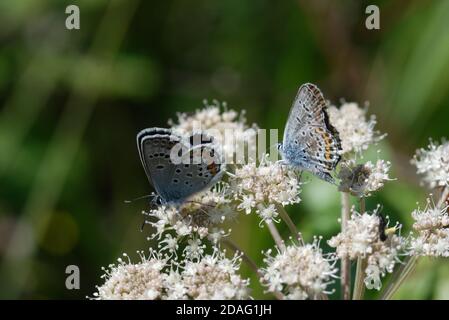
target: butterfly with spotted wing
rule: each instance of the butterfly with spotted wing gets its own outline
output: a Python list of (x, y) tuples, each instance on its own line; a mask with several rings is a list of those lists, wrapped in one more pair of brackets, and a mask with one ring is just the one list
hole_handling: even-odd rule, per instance
[(147, 128), (138, 133), (137, 138), (137, 144), (138, 150), (143, 167), (148, 178), (158, 195), (162, 204), (169, 204), (178, 205), (182, 203), (192, 196), (210, 187), (221, 179), (222, 173), (224, 172), (220, 153), (212, 138), (203, 132), (195, 133), (188, 137), (184, 137), (175, 133), (171, 129), (157, 128)]
[(335, 183), (331, 173), (335, 168), (341, 158), (340, 154), (341, 148), (339, 135), (336, 129), (329, 123), (329, 119), (326, 111), (327, 107), (327, 103), (318, 87), (310, 83), (306, 83), (299, 88), (297, 95), (293, 103), (285, 128), (283, 142), (279, 148), (284, 163), (285, 163), (301, 170), (305, 170), (330, 183)]

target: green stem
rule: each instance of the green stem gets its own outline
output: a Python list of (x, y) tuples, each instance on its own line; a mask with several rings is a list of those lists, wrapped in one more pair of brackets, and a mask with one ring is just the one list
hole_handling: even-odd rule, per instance
[(271, 220), (267, 220), (266, 223), (267, 226), (277, 246), (281, 251), (285, 251), (286, 248), (284, 243), (276, 227)]
[[(392, 278), (387, 287), (384, 291), (381, 297), (382, 300), (390, 300), (394, 294), (399, 288), (406, 279), (414, 270), (416, 266), (420, 256), (408, 256), (403, 263), (399, 269), (393, 274)], [(436, 206), (438, 208), (444, 208), (446, 199), (449, 195), (449, 188), (447, 186), (442, 190), (440, 198)]]
[(296, 227), (296, 226), (286, 211), (283, 206), (279, 205), (278, 204), (277, 209), (278, 211), (282, 220), (285, 222), (289, 229), (291, 233), (300, 243), (300, 244), (304, 244), (301, 233), (300, 233)]
[(402, 284), (415, 268), (418, 261), (419, 256), (408, 256), (407, 258), (398, 270), (394, 274), (387, 287), (381, 297), (381, 300), (390, 300)]
[[(350, 262), (349, 258), (342, 258), (341, 261), (341, 286), (342, 298), (345, 300), (349, 300), (350, 298), (351, 276), (350, 273)], [(343, 192), (341, 198), (342, 205), (341, 216), (341, 223), (342, 233), (346, 230), (347, 225), (350, 215), (350, 202), (349, 193)]]
[(366, 202), (364, 197), (362, 197), (359, 199), (360, 207), (360, 214), (362, 214), (366, 212)]
[(365, 261), (363, 258), (359, 257), (357, 260), (357, 262), (356, 275), (354, 285), (353, 300), (362, 300), (363, 298), (365, 289), (364, 278)]
[[(364, 271), (366, 267), (366, 262), (363, 258), (359, 257), (358, 256), (356, 267), (356, 275), (354, 283), (353, 301), (354, 300), (362, 300), (363, 298), (364, 293), (365, 289), (364, 278)], [(359, 210), (361, 214), (362, 214), (366, 212), (366, 204), (365, 199), (366, 198), (362, 197), (359, 200), (360, 208)]]

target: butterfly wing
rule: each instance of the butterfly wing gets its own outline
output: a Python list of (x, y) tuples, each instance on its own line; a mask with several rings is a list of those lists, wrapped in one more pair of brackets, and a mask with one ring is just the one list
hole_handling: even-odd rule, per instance
[(329, 122), (326, 110), (326, 102), (320, 90), (313, 84), (307, 83), (300, 87), (290, 112), (285, 130), (282, 151), (283, 156), (287, 162), (302, 169), (310, 171), (319, 177), (329, 182), (334, 183), (330, 173), (338, 163), (340, 159), (339, 151), (341, 150), (339, 136), (336, 130)]
[(171, 150), (176, 144), (181, 143), (181, 138), (172, 134), (171, 130), (162, 128), (147, 128), (138, 133), (137, 138), (137, 145), (141, 162), (150, 183), (159, 195), (164, 198), (165, 194), (161, 184), (163, 180), (172, 175), (172, 166), (170, 160), (170, 154)]
[[(137, 141), (139, 153), (145, 171), (150, 182), (165, 203), (179, 203), (196, 193), (202, 191), (216, 182), (220, 179), (222, 172), (222, 164), (218, 161), (220, 153), (211, 145), (200, 145), (192, 147), (188, 140), (184, 140), (169, 129), (153, 128), (149, 128), (141, 131), (137, 136)], [(210, 159), (205, 156), (211, 153), (215, 158)], [(174, 154), (177, 158), (172, 158), (172, 152), (174, 150)]]

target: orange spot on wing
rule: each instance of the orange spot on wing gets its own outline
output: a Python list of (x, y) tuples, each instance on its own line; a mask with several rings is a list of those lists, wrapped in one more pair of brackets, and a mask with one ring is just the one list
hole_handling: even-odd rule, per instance
[(325, 143), (325, 159), (327, 160), (331, 160), (331, 148), (333, 141), (330, 136), (329, 134), (325, 133), (323, 135), (323, 139)]
[(213, 175), (216, 175), (218, 171), (218, 166), (214, 163), (212, 163), (207, 166), (207, 170)]

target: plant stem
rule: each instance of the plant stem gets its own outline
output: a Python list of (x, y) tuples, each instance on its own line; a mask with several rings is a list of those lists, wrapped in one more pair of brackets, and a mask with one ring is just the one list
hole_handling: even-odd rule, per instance
[(354, 285), (353, 300), (362, 300), (363, 298), (365, 289), (364, 278), (365, 261), (363, 258), (359, 257), (357, 260), (357, 262), (356, 275)]
[(366, 212), (366, 204), (365, 199), (366, 198), (362, 197), (359, 199), (360, 207), (360, 214), (362, 214)]
[(381, 300), (390, 300), (394, 294), (402, 284), (405, 280), (412, 272), (414, 270), (418, 260), (419, 256), (408, 256), (404, 262), (398, 270), (394, 274), (387, 287), (381, 297)]
[[(349, 258), (342, 258), (341, 261), (341, 287), (342, 297), (345, 301), (350, 299), (351, 274), (350, 273), (350, 262)], [(346, 230), (348, 219), (349, 221), (350, 209), (350, 202), (349, 193), (342, 192), (341, 200), (342, 204), (341, 215), (341, 223), (342, 233)]]
[(277, 209), (282, 219), (287, 225), (291, 233), (300, 243), (302, 245), (304, 244), (301, 233), (299, 232), (294, 223), (286, 211), (283, 206), (279, 205), (278, 204)]
[[(356, 276), (354, 282), (353, 300), (362, 300), (363, 298), (364, 293), (365, 289), (364, 280), (364, 270), (366, 266), (366, 263), (364, 259), (360, 257), (358, 257), (356, 267)], [(362, 197), (359, 200), (360, 208), (359, 210), (362, 215), (365, 211), (366, 213), (366, 204), (365, 199), (366, 198)]]
[(245, 263), (261, 278), (262, 274), (254, 261), (239, 247), (236, 243), (229, 239), (225, 238), (220, 241), (227, 246), (232, 250), (235, 252), (239, 252), (242, 254), (242, 258)]
[(442, 209), (443, 208), (445, 207), (446, 203), (446, 199), (448, 198), (449, 194), (449, 189), (448, 187), (444, 187), (444, 189), (443, 189), (439, 200), (437, 206)]
[(276, 227), (271, 220), (267, 220), (266, 223), (271, 234), (277, 246), (281, 251), (285, 251), (285, 245)]
[[(263, 274), (257, 266), (255, 262), (234, 242), (231, 240), (226, 238), (221, 240), (221, 242), (227, 246), (232, 250), (235, 252), (237, 252), (241, 253), (242, 257), (242, 259), (249, 267), (252, 270), (256, 273), (260, 281), (264, 280), (263, 279)], [(281, 292), (275, 291), (274, 290), (273, 295), (279, 300), (284, 300), (284, 296)]]

